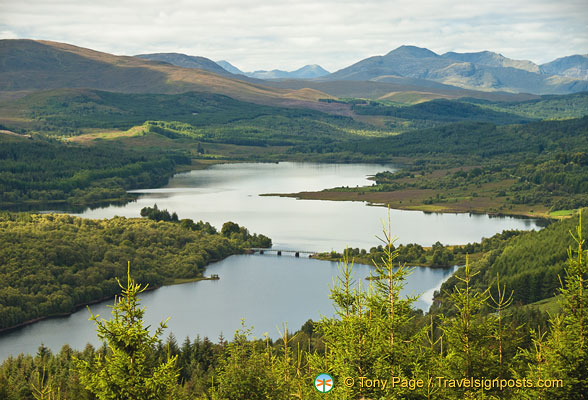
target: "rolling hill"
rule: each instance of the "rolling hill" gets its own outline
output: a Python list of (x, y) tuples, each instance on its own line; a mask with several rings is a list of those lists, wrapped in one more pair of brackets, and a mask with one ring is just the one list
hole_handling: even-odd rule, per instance
[(299, 92), (297, 96), (292, 91), (269, 87), (221, 75), (200, 69), (178, 67), (167, 63), (145, 60), (136, 57), (118, 56), (58, 42), (27, 40), (0, 40), (0, 95), (4, 98), (9, 98), (40, 90), (64, 88), (86, 88), (128, 93), (165, 93), (169, 94), (195, 91), (222, 94), (240, 100), (264, 104), (300, 105), (299, 101), (305, 101), (304, 107), (313, 107), (315, 94), (311, 99), (302, 97), (305, 92)]

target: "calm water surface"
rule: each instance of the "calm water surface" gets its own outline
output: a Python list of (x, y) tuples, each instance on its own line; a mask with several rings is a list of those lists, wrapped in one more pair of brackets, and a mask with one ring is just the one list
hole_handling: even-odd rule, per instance
[[(341, 186), (353, 187), (373, 184), (366, 178), (381, 171), (390, 170), (390, 166), (367, 164), (328, 164), (294, 163), (256, 164), (225, 164), (206, 169), (176, 175), (165, 188), (137, 191), (145, 194), (135, 202), (122, 206), (115, 206), (87, 211), (79, 215), (90, 218), (110, 218), (114, 216), (138, 217), (141, 208), (157, 204), (159, 208), (173, 210), (182, 218), (207, 221), (220, 228), (224, 222), (229, 220), (245, 226), (252, 232), (262, 233), (272, 238), (275, 247), (317, 251), (341, 250), (348, 246), (352, 247), (369, 248), (380, 243), (376, 237), (382, 230), (382, 221), (387, 219), (386, 207), (367, 206), (365, 202), (347, 202), (304, 200), (290, 198), (258, 196), (265, 193), (294, 193), (302, 191), (312, 191)], [(508, 229), (532, 229), (537, 226), (534, 220), (505, 217), (493, 218), (483, 215), (453, 214), (428, 214), (418, 211), (390, 210), (392, 231), (398, 238), (398, 243), (418, 243), (427, 247), (438, 241), (447, 244), (466, 244)]]
[[(87, 211), (79, 215), (90, 218), (109, 218), (115, 215), (137, 217), (141, 208), (155, 204), (178, 213), (179, 217), (208, 221), (219, 228), (229, 219), (253, 231), (272, 237), (275, 247), (316, 251), (342, 250), (345, 246), (367, 248), (377, 245), (382, 221), (387, 219), (387, 209), (358, 202), (335, 202), (259, 196), (263, 193), (287, 193), (341, 186), (371, 185), (367, 177), (391, 167), (380, 165), (331, 165), (299, 163), (275, 164), (227, 164), (176, 175), (165, 188), (144, 190), (137, 201), (121, 207), (115, 206)], [(221, 332), (226, 338), (231, 338), (243, 317), (247, 325), (254, 325), (254, 335), (260, 336), (267, 332), (272, 338), (277, 336), (276, 327), (286, 321), (291, 330), (297, 330), (307, 319), (333, 315), (333, 309), (329, 296), (329, 287), (337, 273), (336, 263), (268, 254), (233, 256), (208, 267), (207, 274), (216, 273), (222, 278), (217, 281), (205, 281), (165, 287), (143, 294), (141, 303), (147, 308), (146, 321), (153, 326), (170, 316), (169, 330), (181, 341), (185, 337), (207, 336), (215, 340)], [(493, 218), (483, 215), (453, 214), (427, 214), (422, 212), (390, 210), (392, 232), (399, 238), (398, 243), (416, 243), (430, 245), (437, 241), (447, 244), (463, 244), (479, 240), (506, 229), (537, 229), (537, 221), (528, 219)], [(99, 344), (87, 310), (82, 310), (70, 316), (43, 321), (0, 336), (0, 359), (6, 358), (9, 354), (34, 353), (41, 342), (57, 352), (65, 342), (80, 350), (87, 342)], [(433, 293), (454, 270), (417, 268), (407, 281), (406, 294), (424, 294), (415, 306), (427, 309)], [(110, 301), (92, 306), (93, 312), (110, 318)], [(355, 266), (356, 278), (364, 283), (371, 268), (367, 266)]]
[[(310, 318), (317, 320), (324, 316), (333, 316), (334, 310), (328, 294), (338, 270), (336, 263), (289, 256), (268, 255), (242, 255), (232, 256), (209, 267), (206, 273), (217, 273), (221, 279), (217, 281), (203, 281), (164, 287), (145, 293), (141, 297), (141, 304), (146, 307), (145, 321), (152, 326), (157, 326), (161, 320), (171, 317), (165, 335), (172, 331), (179, 343), (187, 336), (194, 338), (198, 335), (216, 341), (221, 332), (225, 338), (231, 338), (243, 319), (247, 326), (254, 326), (253, 334), (260, 338), (265, 332), (274, 338), (278, 337), (277, 327), (286, 322), (291, 331), (297, 330)], [(34, 354), (41, 342), (54, 351), (58, 351), (66, 342), (73, 348), (81, 349), (88, 343), (99, 345), (93, 323), (88, 321), (89, 312), (84, 309), (68, 317), (45, 320), (4, 335), (0, 339), (0, 360), (21, 352)], [(433, 292), (454, 270), (419, 268), (414, 271), (405, 290), (406, 294), (425, 294), (415, 305), (425, 309), (429, 307)], [(113, 300), (91, 306), (91, 311), (109, 320)], [(356, 279), (366, 287), (370, 283), (365, 279), (373, 268), (357, 264), (354, 269)]]

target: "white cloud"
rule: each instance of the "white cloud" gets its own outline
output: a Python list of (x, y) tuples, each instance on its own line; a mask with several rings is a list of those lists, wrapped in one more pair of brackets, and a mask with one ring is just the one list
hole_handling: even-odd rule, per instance
[(540, 64), (565, 55), (588, 52), (588, 11), (584, 0), (494, 0), (486, 1), (464, 0), (371, 0), (360, 2), (353, 0), (300, 0), (294, 1), (272, 0), (239, 1), (235, 0), (198, 1), (178, 0), (159, 1), (131, 0), (103, 0), (99, 2), (76, 0), (58, 0), (50, 2), (43, 0), (0, 0), (0, 38), (31, 38), (61, 41), (112, 53), (129, 55), (141, 53), (175, 51), (217, 59), (226, 59), (245, 70), (282, 68), (291, 70), (310, 63), (318, 63), (332, 72), (369, 56), (383, 54), (405, 43), (426, 47), (436, 52), (492, 50), (511, 58), (528, 59)]

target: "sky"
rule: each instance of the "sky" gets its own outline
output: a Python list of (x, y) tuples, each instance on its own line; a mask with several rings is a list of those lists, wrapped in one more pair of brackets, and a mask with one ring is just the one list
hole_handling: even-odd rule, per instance
[(307, 64), (319, 64), (331, 72), (338, 70), (370, 56), (385, 54), (401, 45), (413, 45), (427, 48), (441, 54), (448, 51), (466, 52), (490, 50), (510, 58), (530, 60), (539, 64), (567, 55), (588, 53), (588, 0), (288, 0), (217, 0), (213, 1), (191, 0), (0, 0), (0, 39), (26, 38), (58, 41), (120, 55), (160, 52), (177, 52), (205, 57), (215, 60), (227, 60), (244, 71), (278, 69), (293, 70)]

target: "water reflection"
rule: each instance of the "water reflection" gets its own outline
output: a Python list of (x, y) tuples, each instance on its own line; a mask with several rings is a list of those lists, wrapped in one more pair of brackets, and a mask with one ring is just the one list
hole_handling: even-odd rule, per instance
[[(140, 190), (141, 196), (135, 203), (86, 211), (78, 215), (91, 218), (110, 218), (116, 215), (137, 218), (141, 208), (157, 203), (159, 207), (175, 211), (182, 218), (207, 221), (219, 228), (229, 220), (245, 226), (251, 231), (262, 233), (272, 238), (275, 244), (284, 248), (319, 251), (341, 250), (348, 246), (368, 249), (381, 243), (376, 238), (382, 230), (381, 221), (387, 220), (387, 210), (383, 207), (371, 207), (363, 202), (350, 202), (299, 200), (289, 198), (258, 196), (264, 193), (286, 193), (321, 190), (329, 187), (372, 185), (368, 177), (381, 171), (392, 169), (390, 165), (287, 163), (271, 164), (254, 163), (217, 165), (205, 170), (198, 170), (176, 175), (165, 188)], [(398, 243), (418, 243), (427, 247), (438, 241), (447, 244), (466, 244), (508, 229), (534, 229), (539, 226), (537, 220), (498, 217), (476, 214), (446, 214), (415, 211), (391, 210), (392, 231), (399, 238)]]

